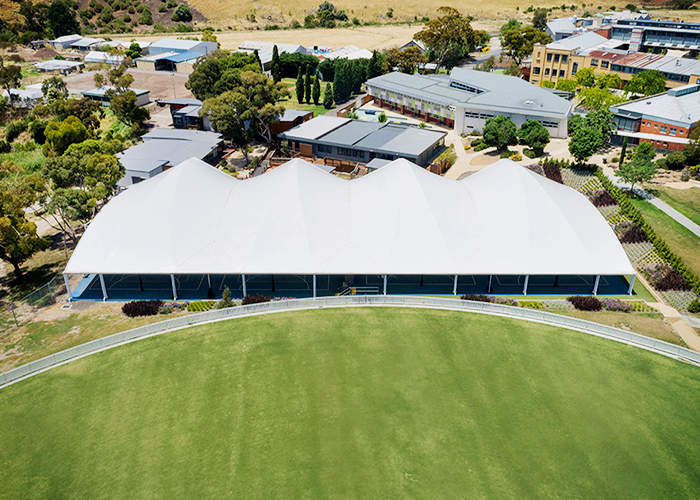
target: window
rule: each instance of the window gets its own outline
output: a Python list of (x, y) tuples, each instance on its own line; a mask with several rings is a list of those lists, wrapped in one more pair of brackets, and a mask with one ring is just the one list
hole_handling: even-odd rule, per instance
[(664, 134), (667, 133), (667, 126), (661, 126), (660, 131), (660, 133)]
[(601, 64), (601, 68), (607, 69), (609, 66), (609, 62), (607, 61), (603, 61)]
[(339, 155), (348, 156), (353, 156), (353, 150), (351, 149), (338, 147), (337, 150)]
[(677, 129), (675, 128), (670, 128), (669, 133), (671, 135), (676, 135), (677, 131)]
[(545, 68), (545, 76), (551, 75), (550, 74), (550, 70), (549, 68)]
[(600, 62), (596, 59), (592, 59), (591, 62), (591, 66), (593, 67), (597, 67), (599, 63)]
[(317, 146), (317, 150), (320, 152), (327, 153), (332, 153), (332, 146), (328, 145), (318, 144)]
[(540, 67), (536, 67), (534, 68), (533, 69), (533, 74), (535, 75), (539, 75), (540, 73)]
[(575, 75), (577, 73), (578, 69), (578, 63), (574, 62), (572, 68), (572, 75)]
[(562, 63), (566, 63), (568, 60), (568, 56), (566, 55), (562, 55), (561, 59)]
[(550, 53), (551, 54), (547, 54), (547, 62), (551, 62), (552, 60), (552, 54)]
[(559, 54), (555, 54), (554, 57), (554, 62), (559, 62), (560, 60), (560, 56)]
[(657, 128), (658, 128), (658, 124), (654, 124), (654, 127)]
[(566, 72), (564, 71), (566, 70), (560, 70), (559, 72), (559, 76), (563, 78), (564, 77), (565, 77)]

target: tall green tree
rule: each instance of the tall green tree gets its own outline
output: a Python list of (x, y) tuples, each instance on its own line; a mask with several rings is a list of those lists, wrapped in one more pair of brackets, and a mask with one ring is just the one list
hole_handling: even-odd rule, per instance
[(295, 85), (295, 92), (297, 99), (298, 103), (304, 103), (304, 67), (299, 65), (297, 77)]
[(414, 36), (414, 39), (423, 42), (435, 55), (436, 75), (451, 51), (472, 51), (478, 41), (478, 37), (470, 25), (469, 19), (462, 17), (459, 11), (451, 7), (443, 6), (437, 9), (440, 16), (427, 22), (422, 30)]
[(639, 94), (646, 96), (657, 94), (665, 92), (666, 84), (666, 79), (663, 73), (657, 70), (646, 70), (636, 74), (635, 74), (625, 87), (625, 91), (629, 93)]
[(521, 127), (517, 134), (519, 139), (520, 139), (534, 151), (537, 156), (541, 156), (543, 153), (546, 146), (550, 141), (550, 135), (546, 128), (542, 124), (535, 120), (527, 120)]
[(314, 80), (312, 92), (312, 97), (314, 104), (314, 105), (318, 105), (320, 100), (321, 95), (320, 84), (320, 80), (318, 76), (317, 74), (317, 76)]
[(305, 100), (307, 103), (311, 103), (311, 92), (312, 82), (311, 84), (312, 76), (312, 70), (310, 66), (306, 66), (306, 71), (304, 85), (304, 90)]
[(593, 68), (581, 68), (575, 75), (576, 82), (583, 87), (592, 87), (596, 84), (595, 74)]
[(257, 49), (254, 50), (254, 54), (258, 67), (259, 65), (259, 71), (262, 73), (264, 69), (260, 58), (259, 53)]
[(0, 88), (1, 88), (8, 92), (11, 105), (15, 98), (10, 93), (10, 89), (16, 89), (20, 87), (22, 77), (21, 72), (21, 67), (17, 65), (6, 65), (0, 56)]
[(279, 53), (277, 45), (274, 45), (271, 63), (271, 74), (275, 83), (281, 82), (281, 75), (280, 60)]
[(44, 132), (46, 139), (46, 145), (57, 155), (61, 155), (67, 150), (70, 145), (85, 141), (88, 137), (88, 130), (78, 118), (74, 116), (70, 116), (61, 122), (53, 121), (49, 122)]
[(652, 145), (650, 142), (642, 142), (635, 150), (633, 160), (621, 166), (615, 174), (618, 177), (623, 181), (631, 184), (630, 191), (634, 193), (634, 185), (638, 183), (648, 181), (652, 179), (656, 173), (657, 168), (653, 161), (656, 154)]
[(327, 83), (325, 88), (323, 102), (324, 108), (329, 109), (333, 108), (334, 100), (334, 94), (333, 89), (331, 83)]
[(628, 142), (628, 138), (624, 137), (622, 145), (621, 150), (619, 161), (619, 165), (617, 166), (621, 167), (624, 163)]
[(518, 143), (517, 132), (516, 126), (511, 119), (502, 115), (499, 115), (493, 118), (488, 118), (485, 123), (483, 130), (483, 140), (488, 146), (495, 147), (499, 150), (507, 150), (508, 146), (515, 145)]
[(386, 56), (387, 63), (393, 68), (397, 68), (401, 73), (414, 74), (421, 64), (427, 63), (427, 59), (419, 47), (415, 46), (412, 46), (402, 51), (396, 48), (388, 49)]
[(506, 30), (501, 37), (501, 41), (504, 53), (510, 57), (520, 66), (522, 60), (531, 55), (535, 44), (546, 44), (552, 41), (551, 36), (531, 26), (523, 26), (523, 27)]
[(54, 37), (58, 37), (71, 34), (80, 33), (80, 24), (76, 17), (77, 12), (74, 6), (78, 4), (64, 0), (56, 0), (50, 4), (46, 17), (47, 21), (47, 26), (52, 32)]
[(547, 26), (547, 9), (539, 8), (534, 11), (532, 22), (533, 27), (540, 31), (544, 31)]
[(194, 66), (194, 70), (186, 83), (186, 87), (191, 90), (195, 98), (203, 101), (208, 98), (217, 96), (224, 92), (231, 90), (240, 85), (240, 73), (247, 71), (260, 72), (255, 55), (248, 53), (231, 52), (223, 50), (218, 50), (200, 59)]
[(15, 278), (18, 282), (23, 279), (22, 264), (37, 252), (48, 248), (49, 242), (37, 235), (37, 225), (26, 218), (25, 208), (32, 205), (37, 201), (43, 181), (36, 175), (22, 175), (22, 170), (12, 164), (3, 164), (0, 168), (0, 221), (0, 259), (12, 265)]
[(374, 50), (371, 58), (368, 63), (366, 70), (366, 76), (365, 81), (378, 76), (382, 75), (382, 63), (379, 56), (378, 51)]
[(586, 161), (597, 151), (604, 141), (604, 137), (599, 128), (589, 125), (583, 125), (574, 131), (570, 138), (568, 148), (570, 153), (578, 163), (582, 163)]

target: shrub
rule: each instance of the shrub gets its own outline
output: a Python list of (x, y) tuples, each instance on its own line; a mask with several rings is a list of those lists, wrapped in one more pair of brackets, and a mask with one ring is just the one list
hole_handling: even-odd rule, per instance
[(648, 271), (648, 278), (651, 284), (659, 291), (678, 290), (690, 290), (691, 286), (677, 270), (668, 265), (657, 265), (654, 269)]
[(7, 153), (11, 151), (11, 146), (7, 141), (1, 140), (0, 141), (0, 153)]
[(225, 287), (223, 291), (221, 300), (215, 304), (216, 309), (221, 309), (233, 307), (235, 305), (231, 298), (229, 287)]
[(533, 159), (537, 157), (537, 155), (535, 151), (531, 149), (524, 149), (523, 152), (524, 155), (531, 159)]
[(560, 164), (549, 162), (543, 164), (544, 175), (549, 179), (562, 184), (564, 183), (562, 178)]
[(22, 121), (11, 121), (6, 126), (6, 131), (5, 138), (8, 143), (13, 142), (26, 128), (26, 124)]
[(575, 309), (583, 311), (600, 311), (602, 308), (602, 304), (600, 300), (595, 297), (589, 296), (571, 296), (566, 299), (573, 305)]
[(469, 135), (470, 136), (474, 136), (481, 137), (482, 134), (479, 132), (475, 130), (472, 130)]
[(187, 310), (191, 312), (203, 312), (211, 310), (215, 306), (215, 301), (195, 301), (197, 302), (192, 302), (187, 306)]
[(613, 206), (617, 205), (617, 202), (613, 196), (606, 190), (599, 190), (590, 195), (590, 201), (597, 207)]
[(694, 299), (688, 306), (688, 312), (695, 314), (700, 313), (700, 300), (696, 299)]
[(532, 301), (522, 300), (518, 302), (521, 307), (536, 309), (540, 310), (544, 309), (544, 305), (542, 302), (538, 301)]
[(471, 146), (474, 147), (484, 143), (484, 141), (481, 137), (478, 138), (471, 141)]
[(619, 163), (620, 159), (620, 157), (616, 156), (614, 156), (611, 160), (612, 163), (614, 164)]
[(242, 305), (246, 305), (260, 303), (269, 302), (271, 301), (270, 297), (260, 294), (250, 294), (243, 298)]
[(620, 226), (623, 232), (620, 238), (620, 243), (640, 243), (647, 242), (648, 238), (644, 230), (634, 223), (626, 223)]
[(472, 149), (476, 152), (478, 152), (488, 148), (489, 146), (484, 143), (481, 143), (477, 145)]
[(628, 302), (617, 299), (605, 299), (601, 301), (603, 309), (610, 311), (628, 312), (632, 312), (634, 308), (632, 304)]
[(128, 317), (151, 316), (158, 314), (164, 303), (160, 300), (147, 300), (145, 301), (132, 301), (123, 305), (122, 312)]
[(522, 155), (516, 152), (510, 156), (510, 159), (515, 162), (522, 161)]
[(189, 304), (188, 302), (169, 302), (160, 307), (159, 313), (164, 315), (178, 312), (182, 312), (188, 310)]
[(474, 294), (467, 294), (460, 297), (461, 300), (468, 300), (480, 302), (485, 302), (490, 303), (493, 301), (492, 298), (486, 295)]
[(513, 152), (509, 151), (505, 151), (500, 154), (500, 158), (509, 158), (512, 156)]

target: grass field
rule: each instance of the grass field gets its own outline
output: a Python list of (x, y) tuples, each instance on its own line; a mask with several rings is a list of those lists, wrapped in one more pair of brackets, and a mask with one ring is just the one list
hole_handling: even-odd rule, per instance
[(684, 189), (677, 189), (660, 186), (655, 186), (648, 190), (667, 203), (687, 217), (696, 223), (700, 225), (700, 189), (696, 188)]
[[(313, 102), (309, 103), (299, 103), (298, 98), (297, 100), (295, 87), (296, 83), (296, 80), (291, 78), (284, 78), (282, 80), (289, 90), (290, 94), (289, 98), (279, 102), (287, 109), (294, 109), (314, 111), (314, 117), (322, 115), (329, 111), (322, 105), (314, 105)], [(321, 103), (324, 95), (326, 82), (322, 82), (321, 91)]]
[(211, 324), (144, 340), (79, 360), (0, 391), (0, 496), (11, 498), (506, 498), (684, 498), (700, 496), (700, 398), (700, 369), (651, 353), (576, 332), (501, 318), (455, 312), (388, 309), (343, 309), (276, 314)]
[(684, 260), (687, 266), (692, 270), (694, 274), (700, 276), (700, 240), (697, 236), (647, 201), (637, 198), (631, 198), (632, 203), (642, 212), (644, 218), (657, 234), (665, 240), (671, 250)]

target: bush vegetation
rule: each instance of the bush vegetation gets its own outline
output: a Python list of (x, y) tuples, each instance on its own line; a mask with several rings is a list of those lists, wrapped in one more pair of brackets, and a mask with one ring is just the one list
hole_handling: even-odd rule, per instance
[(242, 301), (242, 305), (246, 305), (260, 303), (269, 302), (271, 301), (270, 297), (260, 294), (249, 294), (244, 297)]
[(595, 297), (591, 296), (571, 296), (566, 299), (573, 305), (575, 309), (583, 311), (600, 311), (602, 308), (602, 304), (600, 300)]
[(145, 301), (132, 301), (123, 305), (122, 312), (128, 317), (151, 316), (158, 314), (164, 302), (160, 300), (147, 300)]

